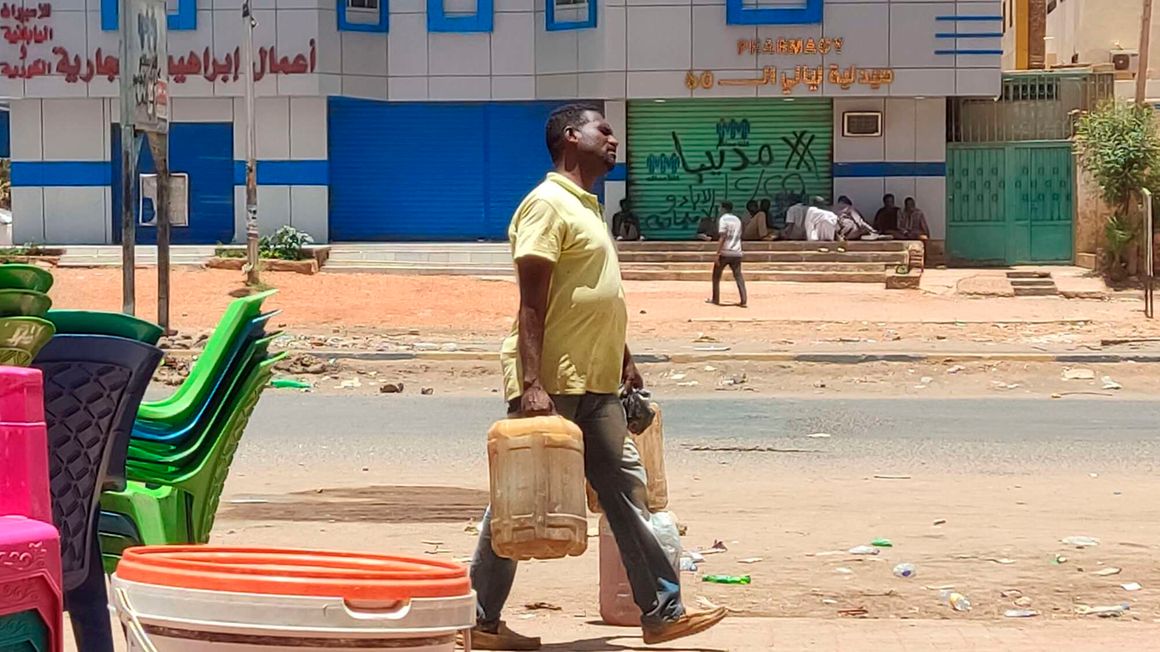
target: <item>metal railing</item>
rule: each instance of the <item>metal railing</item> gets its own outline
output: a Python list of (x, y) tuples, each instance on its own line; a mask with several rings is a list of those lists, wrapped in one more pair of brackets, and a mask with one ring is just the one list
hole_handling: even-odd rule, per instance
[(1154, 318), (1154, 297), (1155, 263), (1154, 259), (1155, 253), (1155, 235), (1153, 213), (1153, 196), (1150, 190), (1144, 188), (1142, 192), (1144, 199), (1144, 232), (1146, 240), (1144, 248), (1145, 252), (1144, 293), (1145, 305), (1145, 314), (1147, 318)]
[(1066, 71), (1023, 73), (1004, 73), (1001, 93), (998, 98), (948, 98), (947, 121), (948, 143), (1014, 142), (1019, 141), (1068, 140), (1073, 136), (1075, 119), (1080, 113), (1092, 110), (1102, 102), (1114, 97), (1114, 74), (1070, 70)]

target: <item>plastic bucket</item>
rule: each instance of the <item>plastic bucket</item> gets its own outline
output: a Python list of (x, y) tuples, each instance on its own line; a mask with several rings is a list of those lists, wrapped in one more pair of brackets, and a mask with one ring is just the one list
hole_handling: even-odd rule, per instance
[(475, 595), (470, 586), (466, 568), (458, 564), (414, 558), (296, 550), (225, 548), (205, 546), (158, 546), (127, 549), (112, 580), (113, 603), (128, 633), (130, 652), (270, 652), (278, 650), (453, 652), (457, 632), (467, 632), (475, 623)]

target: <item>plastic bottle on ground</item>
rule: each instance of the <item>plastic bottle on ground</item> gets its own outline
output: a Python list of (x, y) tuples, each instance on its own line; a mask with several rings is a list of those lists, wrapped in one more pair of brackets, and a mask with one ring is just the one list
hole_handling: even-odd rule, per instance
[(893, 572), (896, 577), (903, 578), (913, 578), (916, 574), (916, 568), (913, 564), (907, 563), (900, 563), (894, 567)]
[(952, 591), (943, 591), (941, 595), (943, 602), (947, 604), (956, 611), (961, 612), (966, 612), (971, 610), (971, 604), (968, 598), (960, 593)]

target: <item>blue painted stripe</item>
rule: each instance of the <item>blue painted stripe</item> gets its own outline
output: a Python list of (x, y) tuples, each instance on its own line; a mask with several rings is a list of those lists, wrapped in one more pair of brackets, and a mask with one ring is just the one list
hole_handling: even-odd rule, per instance
[(1000, 32), (979, 32), (975, 33), (967, 32), (954, 32), (952, 33), (936, 33), (934, 37), (941, 39), (972, 38), (1002, 38), (1003, 34)]
[(107, 187), (111, 185), (112, 170), (110, 161), (12, 161), (11, 166), (11, 186), (16, 187), (87, 187), (98, 186)]
[(854, 163), (834, 163), (832, 167), (834, 178), (871, 178), (894, 177), (946, 177), (946, 162), (856, 162)]
[(958, 16), (952, 15), (948, 16), (940, 16), (936, 17), (936, 21), (949, 22), (953, 21), (958, 22), (1003, 22), (1003, 16), (979, 15)]
[(1003, 50), (984, 49), (944, 49), (940, 50), (935, 50), (935, 55), (965, 55), (1000, 56), (1003, 54)]
[(619, 162), (605, 178), (606, 181), (627, 181), (627, 164), (623, 162)]
[[(307, 185), (324, 186), (329, 185), (329, 160), (299, 160), (295, 161), (277, 160), (258, 160), (257, 165), (257, 181), (259, 185)], [(234, 185), (245, 185), (245, 177), (246, 165), (245, 161), (234, 161)]]

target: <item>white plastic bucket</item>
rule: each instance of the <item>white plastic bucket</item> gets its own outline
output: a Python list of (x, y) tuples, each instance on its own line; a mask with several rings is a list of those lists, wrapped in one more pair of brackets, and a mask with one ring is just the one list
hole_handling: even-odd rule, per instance
[(415, 598), (391, 604), (352, 606), (341, 598), (240, 593), (200, 590), (131, 582), (112, 576), (113, 603), (128, 633), (129, 652), (270, 652), (277, 650), (344, 652), (387, 650), (394, 652), (454, 652), (456, 634), (475, 626), (475, 593), (453, 598)]

